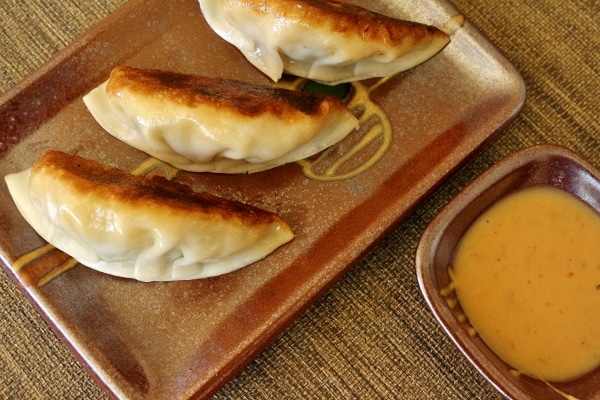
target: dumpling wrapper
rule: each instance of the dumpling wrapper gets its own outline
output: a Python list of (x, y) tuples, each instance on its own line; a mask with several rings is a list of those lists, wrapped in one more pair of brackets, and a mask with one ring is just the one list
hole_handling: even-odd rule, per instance
[(145, 281), (164, 281), (198, 279), (231, 272), (261, 259), (294, 237), (290, 226), (278, 215), (252, 206), (202, 193), (195, 192), (187, 186), (158, 177), (147, 178), (138, 176), (79, 157), (56, 151), (49, 151), (31, 168), (5, 177), (11, 195), (22, 215), (40, 236), (84, 265), (108, 274)]
[(278, 81), (284, 72), (331, 85), (370, 78), (390, 76), (409, 69), (431, 58), (445, 47), (450, 41), (449, 35), (433, 26), (390, 18), (354, 5), (331, 0), (199, 0), (201, 10), (208, 24), (219, 36), (239, 49), (250, 62), (274, 81)]
[(340, 141), (358, 126), (358, 121), (339, 98), (218, 78), (211, 78), (165, 71), (139, 69), (128, 67), (117, 67), (111, 73), (109, 80), (93, 90), (83, 98), (90, 112), (101, 126), (112, 135), (130, 145), (180, 169), (196, 172), (245, 173), (261, 171), (309, 157)]

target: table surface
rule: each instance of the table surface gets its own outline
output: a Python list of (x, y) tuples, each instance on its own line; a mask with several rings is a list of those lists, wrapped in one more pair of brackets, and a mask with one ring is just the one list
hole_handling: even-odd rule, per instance
[[(475, 177), (506, 155), (534, 144), (555, 143), (569, 148), (600, 168), (600, 2), (593, 0), (530, 2), (511, 0), (500, 2), (455, 0), (454, 4), (500, 49), (522, 74), (527, 88), (527, 100), (520, 114), (507, 130), (486, 146), (420, 204), (400, 225), (282, 334), (257, 358), (215, 394), (215, 398), (322, 398), (493, 399), (501, 397), (476, 371), (448, 339), (429, 311), (419, 291), (414, 270), (414, 254), (420, 235), (437, 211)], [(106, 399), (107, 395), (84, 370), (6, 275), (0, 272), (0, 399)], [(0, 5), (0, 92), (4, 92), (38, 68), (51, 57), (123, 4), (125, 0), (87, 1), (65, 0), (3, 0)]]

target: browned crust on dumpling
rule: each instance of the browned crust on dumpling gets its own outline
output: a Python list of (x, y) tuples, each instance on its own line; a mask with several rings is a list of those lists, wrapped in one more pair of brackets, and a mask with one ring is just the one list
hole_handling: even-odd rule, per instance
[[(350, 37), (360, 37), (365, 41), (384, 43), (391, 47), (404, 45), (408, 42), (417, 43), (427, 37), (450, 41), (448, 35), (434, 26), (408, 21), (396, 19), (377, 13), (355, 5), (332, 0), (243, 0), (244, 6), (258, 13), (271, 14), (304, 25), (311, 26), (315, 28), (322, 28), (326, 20), (330, 31)], [(240, 0), (223, 0), (224, 2), (239, 3)]]
[(111, 72), (106, 89), (108, 96), (117, 96), (120, 92), (127, 90), (142, 96), (160, 97), (166, 100), (193, 107), (203, 104), (208, 104), (214, 107), (230, 109), (243, 115), (252, 116), (268, 113), (278, 116), (292, 115), (300, 113), (312, 116), (324, 116), (333, 109), (346, 109), (345, 105), (341, 100), (334, 96), (321, 95), (263, 85), (257, 85), (235, 80), (213, 77), (207, 77), (160, 70), (142, 69), (125, 66), (118, 66)]
[(205, 219), (237, 220), (246, 225), (266, 225), (275, 223), (287, 226), (286, 222), (278, 215), (247, 204), (219, 197), (206, 193), (195, 192), (188, 186), (157, 176), (149, 178), (133, 175), (127, 172), (114, 168), (77, 156), (54, 150), (48, 150), (32, 168), (31, 174), (45, 174), (53, 177), (55, 182), (63, 183), (79, 193), (86, 194), (93, 192), (110, 201), (123, 202), (127, 204), (158, 210), (167, 208), (170, 213), (187, 215), (191, 218), (199, 217)]

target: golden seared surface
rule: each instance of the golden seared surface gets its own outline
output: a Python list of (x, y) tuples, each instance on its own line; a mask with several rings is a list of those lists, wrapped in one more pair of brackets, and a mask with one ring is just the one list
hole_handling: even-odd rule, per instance
[(158, 70), (141, 69), (125, 66), (119, 66), (112, 70), (107, 86), (107, 92), (109, 96), (117, 96), (120, 92), (128, 90), (143, 96), (159, 96), (163, 99), (193, 107), (204, 104), (209, 104), (215, 107), (232, 109), (245, 115), (253, 116), (265, 113), (269, 113), (279, 116), (298, 112), (309, 115), (323, 115), (332, 107), (341, 109), (346, 107), (342, 101), (335, 97), (319, 95), (298, 91), (253, 84), (240, 81), (213, 77), (208, 77)]
[(278, 215), (269, 212), (247, 204), (219, 197), (206, 193), (195, 192), (188, 186), (157, 176), (148, 178), (134, 175), (118, 169), (103, 165), (91, 160), (59, 151), (48, 150), (32, 168), (32, 174), (47, 174), (67, 183), (73, 188), (84, 194), (96, 192), (104, 198), (109, 198), (131, 205), (138, 204), (142, 207), (167, 208), (176, 213), (188, 213), (190, 217), (197, 216), (225, 219), (236, 219), (247, 225), (262, 225), (276, 222), (286, 224)]
[(382, 42), (392, 46), (398, 46), (409, 40), (417, 42), (421, 39), (430, 36), (445, 38), (449, 41), (448, 35), (435, 27), (413, 22), (400, 20), (376, 13), (358, 6), (333, 0), (250, 0), (246, 1), (234, 0), (224, 0), (224, 2), (236, 7), (247, 7), (260, 13), (273, 14), (291, 21), (319, 29), (323, 27), (323, 21), (327, 21), (328, 28), (335, 32), (351, 37), (361, 37), (367, 41)]

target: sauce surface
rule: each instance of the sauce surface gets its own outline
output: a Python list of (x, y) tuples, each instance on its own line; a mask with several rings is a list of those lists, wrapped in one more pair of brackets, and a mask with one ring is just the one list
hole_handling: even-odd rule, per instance
[(550, 382), (570, 381), (600, 366), (600, 215), (582, 201), (567, 193), (553, 187), (535, 187), (523, 190), (502, 199), (481, 215), (467, 231), (459, 243), (451, 272), (456, 296), (472, 327), (497, 355), (519, 372)]

